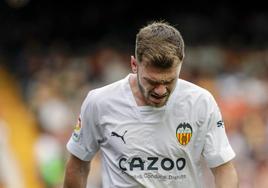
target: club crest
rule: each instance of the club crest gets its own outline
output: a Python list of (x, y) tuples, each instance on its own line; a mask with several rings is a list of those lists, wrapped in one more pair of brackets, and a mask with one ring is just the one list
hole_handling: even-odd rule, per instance
[(185, 146), (190, 142), (193, 132), (191, 125), (188, 123), (183, 122), (185, 123), (180, 123), (177, 128), (176, 131), (176, 135), (177, 139), (182, 146)]

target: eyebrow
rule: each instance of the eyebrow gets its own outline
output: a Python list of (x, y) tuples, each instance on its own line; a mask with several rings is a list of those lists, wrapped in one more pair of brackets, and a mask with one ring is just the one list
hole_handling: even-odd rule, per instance
[(152, 84), (168, 84), (175, 80), (174, 78), (170, 80), (162, 80), (160, 81), (152, 80), (148, 78), (144, 77), (145, 80)]

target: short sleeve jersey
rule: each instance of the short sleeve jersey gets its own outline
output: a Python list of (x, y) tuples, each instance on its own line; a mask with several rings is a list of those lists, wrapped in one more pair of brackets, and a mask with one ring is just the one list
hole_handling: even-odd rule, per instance
[(221, 114), (217, 104), (212, 96), (208, 91), (185, 80), (179, 79), (174, 90), (165, 106), (158, 108), (147, 106), (137, 106), (129, 84), (129, 74), (126, 78), (101, 88), (90, 91), (82, 105), (79, 121), (67, 145), (69, 152), (82, 160), (90, 161), (98, 150), (101, 150), (102, 162), (102, 176), (104, 188), (126, 188), (136, 188), (143, 187), (154, 188), (173, 187), (190, 188), (203, 187), (201, 161), (204, 159), (210, 168), (216, 167), (229, 161), (234, 158), (235, 154), (230, 145), (227, 138)]

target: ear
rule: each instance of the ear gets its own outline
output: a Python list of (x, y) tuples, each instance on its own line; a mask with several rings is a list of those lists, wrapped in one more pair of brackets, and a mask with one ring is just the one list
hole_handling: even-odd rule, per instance
[(131, 56), (131, 68), (133, 73), (137, 73), (137, 70), (138, 66), (137, 61), (134, 56)]

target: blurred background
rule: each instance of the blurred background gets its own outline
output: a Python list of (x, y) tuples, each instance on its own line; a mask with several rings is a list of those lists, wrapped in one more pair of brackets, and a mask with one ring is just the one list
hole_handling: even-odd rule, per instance
[[(68, 155), (65, 146), (77, 121), (82, 102), (89, 90), (107, 84), (124, 77), (129, 73), (130, 56), (134, 54), (135, 35), (141, 27), (153, 20), (165, 20), (178, 28), (184, 37), (186, 45), (186, 57), (182, 70), (181, 77), (204, 87), (213, 93), (222, 111), (228, 136), (237, 155), (235, 162), (239, 175), (241, 188), (268, 188), (268, 47), (268, 11), (265, 6), (257, 2), (230, 3), (226, 1), (219, 2), (195, 1), (170, 2), (128, 1), (119, 0), (111, 1), (81, 1), (23, 0), (0, 0), (0, 188), (56, 188), (61, 187), (64, 173), (64, 166)], [(100, 164), (98, 154), (94, 159), (89, 181), (90, 188), (101, 188)], [(205, 177), (209, 185), (213, 187), (211, 175), (208, 171)]]

